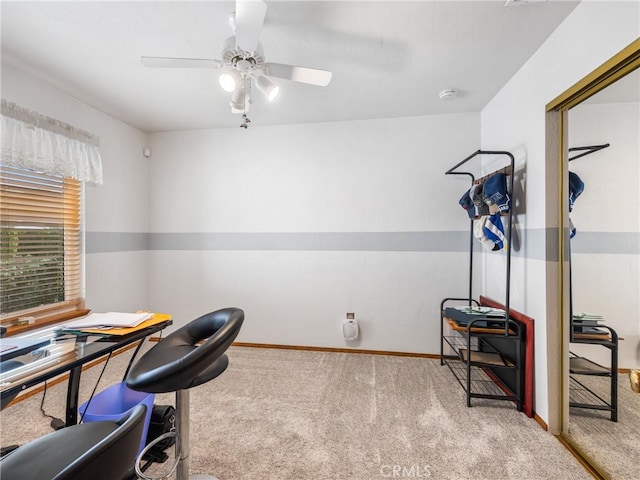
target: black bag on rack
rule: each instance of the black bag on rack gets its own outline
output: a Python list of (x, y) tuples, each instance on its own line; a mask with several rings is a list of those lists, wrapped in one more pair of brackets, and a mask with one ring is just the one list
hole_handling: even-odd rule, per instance
[[(147, 445), (163, 434), (169, 432), (174, 428), (175, 422), (175, 408), (170, 405), (154, 405), (150, 419), (146, 441), (146, 445)], [(175, 437), (171, 436), (154, 445), (150, 452), (155, 451), (164, 451), (175, 443)]]

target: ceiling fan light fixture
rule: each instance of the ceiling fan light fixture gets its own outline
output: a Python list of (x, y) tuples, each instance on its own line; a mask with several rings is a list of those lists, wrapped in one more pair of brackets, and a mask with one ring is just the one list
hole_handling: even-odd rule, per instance
[(231, 13), (228, 18), (228, 24), (235, 35), (236, 32), (236, 26), (237, 28), (236, 19), (236, 13), (235, 11)]
[(230, 101), (230, 105), (233, 113), (246, 113), (249, 109), (249, 103), (247, 100), (247, 96), (245, 88), (240, 87), (235, 90), (232, 94)]
[(241, 82), (240, 74), (237, 70), (233, 69), (224, 72), (220, 74), (219, 79), (219, 83), (222, 89), (227, 92), (231, 93), (237, 90)]
[(279, 87), (272, 82), (266, 77), (261, 75), (256, 78), (256, 85), (261, 92), (265, 95), (268, 101), (273, 101), (277, 96), (279, 92)]

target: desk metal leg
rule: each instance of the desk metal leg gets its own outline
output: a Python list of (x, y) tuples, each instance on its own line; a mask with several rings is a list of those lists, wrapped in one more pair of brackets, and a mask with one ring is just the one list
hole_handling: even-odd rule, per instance
[(79, 366), (71, 370), (69, 374), (70, 375), (68, 384), (65, 423), (66, 427), (77, 424), (78, 401), (79, 395), (80, 376), (83, 367)]

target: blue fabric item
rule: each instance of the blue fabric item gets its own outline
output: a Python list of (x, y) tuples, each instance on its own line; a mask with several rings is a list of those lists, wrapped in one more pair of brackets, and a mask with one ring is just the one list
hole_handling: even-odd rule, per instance
[(499, 214), (494, 214), (486, 217), (483, 226), (483, 232), (487, 239), (491, 241), (495, 244), (495, 248), (492, 250), (498, 250), (504, 248), (507, 242), (504, 232), (504, 228)]
[(569, 172), (569, 211), (572, 211), (575, 201), (584, 190), (584, 184), (578, 175), (573, 172)]
[(482, 184), (477, 184), (470, 187), (469, 194), (473, 203), (478, 207), (484, 204), (483, 193), (483, 188)]
[(510, 199), (507, 188), (507, 175), (503, 173), (497, 173), (488, 178), (484, 183), (483, 188), (483, 195), (484, 201), (488, 206), (497, 205), (500, 212), (505, 212), (509, 211), (510, 205)]
[(468, 189), (459, 200), (459, 204), (466, 210), (469, 217), (470, 218), (474, 218), (475, 214), (475, 206), (470, 196), (470, 192)]
[(488, 205), (483, 203), (483, 204), (479, 206), (475, 205), (476, 217), (490, 215), (489, 207)]
[(483, 187), (482, 183), (477, 185), (473, 185), (469, 191), (469, 195), (475, 207), (475, 218), (483, 216), (490, 214), (489, 207), (484, 201), (483, 196)]
[(573, 223), (571, 219), (569, 219), (569, 223), (570, 239), (574, 238), (577, 232), (576, 228)]
[[(478, 204), (476, 198), (472, 198), (472, 194), (477, 197), (477, 194), (473, 192), (477, 190), (474, 185), (473, 187), (463, 194), (459, 201), (459, 203), (467, 212), (469, 218), (472, 219), (485, 215), (489, 215), (489, 206), (483, 203)], [(482, 190), (480, 187), (480, 194)]]

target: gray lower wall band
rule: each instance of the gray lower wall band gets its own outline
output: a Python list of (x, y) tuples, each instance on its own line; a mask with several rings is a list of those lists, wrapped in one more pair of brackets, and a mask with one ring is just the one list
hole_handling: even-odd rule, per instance
[(616, 232), (617, 233), (595, 232), (578, 232), (575, 237), (571, 240), (571, 248), (572, 254), (586, 254), (601, 253), (624, 254), (638, 255), (640, 252), (640, 233), (636, 232), (632, 233)]
[(125, 232), (86, 232), (85, 237), (85, 249), (86, 253), (108, 253), (130, 251), (143, 251), (149, 249), (150, 242), (148, 233)]
[(286, 233), (168, 233), (152, 234), (150, 241), (150, 250), (274, 250), (297, 251), (413, 251), (460, 252), (467, 251), (469, 247), (468, 234), (461, 236), (459, 232), (298, 232)]
[[(257, 251), (261, 250), (296, 251), (380, 251), (409, 252), (439, 252), (466, 253), (469, 248), (469, 231), (445, 231), (441, 232), (301, 232), (279, 233), (143, 233), (121, 232), (86, 232), (86, 253), (106, 253), (132, 251), (193, 250), (232, 250)], [(640, 233), (626, 233), (580, 232), (570, 243), (572, 254), (640, 254)], [(512, 256), (552, 261), (558, 261), (556, 256), (558, 240), (557, 229), (529, 229), (524, 232), (515, 228), (512, 240)], [(474, 240), (474, 251), (481, 251), (480, 243)], [(522, 247), (526, 232), (526, 252)], [(502, 251), (496, 255), (505, 255)]]

